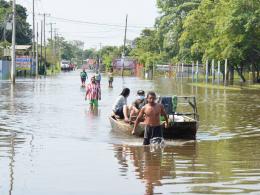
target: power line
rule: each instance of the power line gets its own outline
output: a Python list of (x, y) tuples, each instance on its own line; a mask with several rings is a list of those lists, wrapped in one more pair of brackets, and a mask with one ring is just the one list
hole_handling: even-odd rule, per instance
[[(117, 27), (121, 28), (125, 29), (125, 27), (126, 26), (117, 24), (105, 23), (93, 22), (80, 20), (64, 18), (60, 17), (56, 17), (51, 15), (46, 16), (46, 17), (56, 20), (60, 20), (62, 22), (77, 23), (82, 24), (86, 24), (102, 26)], [(145, 28), (152, 29), (155, 27), (147, 26), (132, 25), (128, 26), (128, 27), (136, 29), (143, 29)], [(27, 11), (28, 13), (32, 13), (33, 12)], [(34, 13), (37, 14), (39, 13)], [(115, 28), (117, 29), (119, 28)]]
[[(47, 16), (50, 18), (63, 21), (68, 22), (78, 23), (85, 24), (95, 25), (106, 26), (116, 27), (125, 28), (125, 26), (124, 25), (120, 25), (105, 23), (101, 23), (93, 22), (85, 21), (70, 19), (57, 17), (51, 16)], [(128, 26), (128, 27), (133, 28), (153, 28), (155, 27), (139, 26), (130, 26), (132, 25)]]
[[(117, 37), (121, 35), (106, 36), (86, 36), (82, 35), (84, 36), (80, 36), (78, 37), (85, 38), (99, 39), (107, 38), (105, 39), (109, 38), (111, 39), (115, 38), (119, 38)], [(62, 31), (61, 34), (64, 34)]]

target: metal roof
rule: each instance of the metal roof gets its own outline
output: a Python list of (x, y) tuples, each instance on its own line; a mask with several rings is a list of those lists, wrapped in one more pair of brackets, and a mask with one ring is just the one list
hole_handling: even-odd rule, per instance
[(17, 50), (27, 50), (31, 48), (31, 45), (16, 45), (15, 48)]

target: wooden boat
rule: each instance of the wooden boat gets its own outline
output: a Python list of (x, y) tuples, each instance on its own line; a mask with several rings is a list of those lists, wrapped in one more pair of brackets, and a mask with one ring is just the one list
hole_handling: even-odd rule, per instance
[[(163, 137), (166, 139), (178, 139), (195, 140), (198, 127), (199, 119), (197, 111), (196, 102), (196, 100), (194, 96), (178, 96), (178, 105), (180, 104), (184, 105), (188, 105), (192, 108), (192, 112), (177, 112), (171, 113), (173, 114), (168, 113), (169, 121), (169, 127), (167, 128), (166, 129), (164, 125), (166, 123), (162, 120), (161, 124), (163, 132)], [(117, 132), (127, 133), (125, 134), (131, 135), (132, 130), (133, 128), (133, 124), (129, 124), (120, 119), (116, 119), (115, 117), (110, 116), (109, 119), (113, 130)], [(145, 124), (141, 122), (138, 127), (135, 133), (135, 136), (142, 137), (143, 137)], [(180, 102), (179, 104), (179, 100), (185, 100)]]

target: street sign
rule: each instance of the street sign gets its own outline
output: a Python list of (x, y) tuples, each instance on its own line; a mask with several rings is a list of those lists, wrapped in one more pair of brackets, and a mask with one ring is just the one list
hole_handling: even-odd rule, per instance
[(32, 61), (32, 58), (29, 56), (17, 56), (16, 59), (16, 69), (19, 70), (30, 70)]

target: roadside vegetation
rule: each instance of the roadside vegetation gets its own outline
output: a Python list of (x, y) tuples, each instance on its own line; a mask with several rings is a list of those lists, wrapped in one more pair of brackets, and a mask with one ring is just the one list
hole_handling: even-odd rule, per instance
[[(143, 64), (146, 70), (151, 69), (157, 64), (173, 64), (180, 63), (191, 64), (192, 61), (199, 61), (200, 64), (205, 64), (206, 60), (210, 60), (221, 61), (221, 71), (223, 74), (224, 68), (224, 60), (228, 59), (228, 69), (231, 81), (237, 75), (242, 82), (246, 82), (250, 73), (250, 79), (254, 82), (260, 82), (260, 0), (245, 1), (237, 0), (220, 0), (216, 1), (208, 0), (157, 0), (157, 5), (160, 15), (155, 21), (153, 28), (143, 29), (139, 37), (133, 40), (132, 44), (126, 47), (125, 56), (137, 59), (140, 64)], [(91, 49), (84, 50), (82, 41), (67, 41), (62, 37), (55, 37), (53, 41), (48, 40), (47, 49), (47, 65), (52, 64), (59, 64), (60, 59), (72, 59), (74, 63), (80, 64), (85, 59), (90, 58), (98, 60), (102, 58), (102, 62), (108, 70), (114, 58), (121, 58), (123, 51), (123, 46), (105, 46), (99, 50)], [(26, 9), (20, 5), (17, 5), (18, 16), (17, 29), (17, 44), (31, 44), (32, 31), (30, 26), (26, 21), (27, 18)], [(11, 39), (11, 31), (6, 30), (6, 41), (3, 40), (3, 30), (5, 22), (10, 19), (10, 6), (8, 2), (0, 0), (0, 21), (1, 25), (0, 30), (0, 46), (4, 47), (10, 45)]]
[[(141, 64), (144, 64), (146, 69), (150, 69), (156, 64), (169, 64), (184, 63), (191, 64), (192, 61), (198, 61), (203, 64), (208, 60), (221, 60), (221, 72), (224, 72), (224, 60), (228, 59), (228, 67), (231, 79), (238, 75), (241, 80), (245, 82), (249, 73), (251, 74), (251, 79), (255, 82), (260, 82), (260, 1), (256, 0), (249, 1), (233, 0), (221, 0), (217, 1), (205, 0), (157, 0), (157, 5), (160, 15), (155, 21), (154, 28), (150, 29), (144, 29), (139, 37), (133, 41), (134, 48), (128, 47), (128, 56), (136, 58)], [(113, 58), (121, 56), (120, 48), (114, 47), (106, 48), (101, 53), (104, 62), (108, 67)]]

